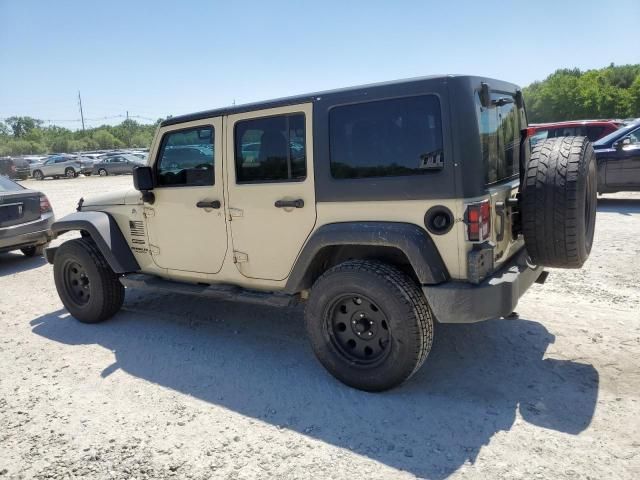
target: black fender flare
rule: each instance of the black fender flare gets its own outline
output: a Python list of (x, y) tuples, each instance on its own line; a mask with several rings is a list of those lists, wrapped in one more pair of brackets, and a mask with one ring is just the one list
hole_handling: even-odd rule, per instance
[(358, 221), (327, 224), (319, 228), (312, 234), (299, 255), (285, 287), (285, 291), (289, 293), (295, 293), (309, 287), (306, 277), (307, 272), (317, 254), (326, 247), (355, 245), (389, 247), (396, 248), (405, 254), (412, 266), (420, 283), (432, 285), (448, 281), (450, 277), (445, 265), (432, 239), (426, 230), (412, 223), (368, 221)]
[[(70, 231), (82, 231), (87, 233), (93, 240), (113, 271), (119, 274), (139, 271), (140, 267), (117, 223), (111, 215), (105, 212), (87, 211), (89, 212), (78, 212), (70, 214), (53, 223), (52, 230), (57, 235)], [(55, 256), (55, 249), (47, 249), (47, 257), (48, 263), (53, 263)]]

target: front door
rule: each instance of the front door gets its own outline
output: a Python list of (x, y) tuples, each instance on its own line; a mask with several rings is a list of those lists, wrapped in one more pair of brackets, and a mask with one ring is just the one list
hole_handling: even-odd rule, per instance
[(156, 149), (155, 161), (153, 165), (156, 185), (154, 191), (155, 203), (145, 206), (145, 210), (151, 253), (154, 261), (160, 268), (212, 274), (221, 270), (227, 248), (227, 235), (224, 209), (222, 163), (222, 118), (204, 120), (161, 129), (161, 140)]
[(245, 277), (276, 280), (284, 280), (289, 274), (297, 256), (314, 226), (316, 219), (312, 145), (312, 104), (304, 104), (228, 116), (225, 125), (229, 212), (235, 262), (238, 269)]

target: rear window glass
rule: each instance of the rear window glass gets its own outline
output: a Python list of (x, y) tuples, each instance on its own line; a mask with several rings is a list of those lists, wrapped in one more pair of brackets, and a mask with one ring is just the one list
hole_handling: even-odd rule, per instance
[(19, 191), (23, 189), (25, 188), (21, 186), (12, 181), (5, 177), (0, 176), (0, 192), (6, 192)]
[(485, 173), (485, 183), (490, 184), (512, 178), (519, 174), (520, 144), (521, 128), (526, 125), (524, 109), (518, 109), (513, 94), (498, 92), (491, 92), (491, 101), (497, 101), (501, 99), (513, 100), (509, 103), (499, 102), (502, 104), (483, 107), (480, 101), (480, 95), (476, 93), (476, 110), (479, 126), (480, 136)]
[(416, 97), (378, 101), (338, 107), (330, 111), (330, 141), (331, 175), (337, 179), (345, 179), (415, 175), (421, 175), (432, 169), (441, 169), (444, 163), (441, 117), (439, 100), (434, 94)]

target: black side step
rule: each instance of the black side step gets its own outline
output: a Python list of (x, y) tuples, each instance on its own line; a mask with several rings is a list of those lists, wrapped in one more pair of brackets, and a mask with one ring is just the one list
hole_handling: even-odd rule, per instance
[(129, 274), (120, 278), (120, 282), (127, 288), (131, 288), (150, 291), (195, 295), (219, 300), (243, 302), (247, 303), (267, 305), (280, 307), (294, 305), (298, 299), (295, 296), (272, 292), (264, 292), (245, 289), (231, 285), (212, 285), (194, 284), (178, 282), (167, 280), (155, 276), (137, 273), (139, 274)]

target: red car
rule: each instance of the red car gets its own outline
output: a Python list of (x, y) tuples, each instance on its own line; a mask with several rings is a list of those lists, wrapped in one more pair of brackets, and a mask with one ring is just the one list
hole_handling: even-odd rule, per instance
[(586, 136), (589, 140), (593, 142), (615, 131), (622, 126), (621, 122), (610, 120), (585, 120), (581, 121), (569, 121), (549, 123), (531, 124), (528, 126), (536, 131), (531, 138), (532, 145), (547, 138), (570, 136)]

